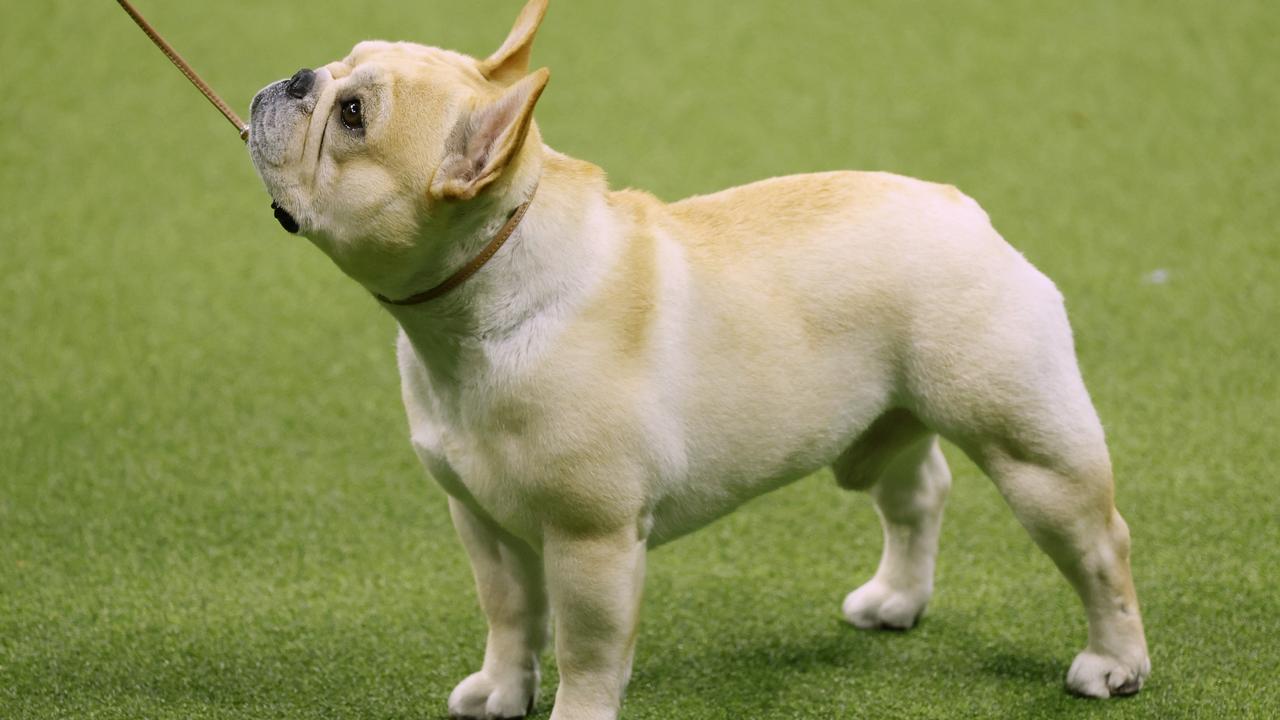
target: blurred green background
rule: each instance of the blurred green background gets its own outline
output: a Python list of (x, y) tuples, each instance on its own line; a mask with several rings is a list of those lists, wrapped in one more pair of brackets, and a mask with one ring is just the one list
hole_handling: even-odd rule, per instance
[[(1268, 0), (600, 1), (555, 0), (533, 56), (554, 73), (537, 115), (548, 144), (606, 167), (615, 186), (641, 186), (668, 200), (778, 174), (840, 168), (883, 169), (955, 184), (983, 203), (1004, 235), (1058, 282), (1068, 299), (1086, 378), (1108, 429), (1155, 669), (1139, 697), (1099, 704), (1066, 696), (1061, 680), (1085, 633), (1078, 601), (971, 463), (949, 450), (957, 480), (944, 529), (936, 596), (921, 627), (907, 634), (863, 634), (840, 623), (839, 600), (874, 571), (881, 541), (868, 498), (839, 492), (822, 472), (653, 555), (627, 718), (1274, 717), (1280, 712), (1279, 487), (1280, 329), (1280, 11)], [(442, 493), (416, 466), (399, 403), (392, 320), (313, 248), (280, 230), (236, 135), (109, 0), (5, 3), (0, 41), (0, 718), (443, 718), (448, 690), (480, 663), (484, 630), (464, 555), (451, 530)], [(242, 114), (262, 84), (341, 56), (360, 38), (411, 39), (484, 56), (500, 43), (520, 7), (518, 0), (354, 2), (137, 0), (140, 8)], [(549, 659), (539, 716), (547, 715), (556, 675)]]

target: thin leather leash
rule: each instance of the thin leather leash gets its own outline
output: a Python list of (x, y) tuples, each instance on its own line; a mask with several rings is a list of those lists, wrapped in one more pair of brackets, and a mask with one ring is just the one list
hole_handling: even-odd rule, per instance
[(479, 254), (464, 266), (437, 285), (427, 290), (400, 300), (394, 300), (377, 293), (373, 293), (380, 302), (398, 306), (411, 306), (425, 303), (444, 295), (459, 286), (483, 267), (496, 253), (516, 230), (533, 200), (538, 187), (536, 182), (526, 201), (515, 209), (498, 233)]
[(249, 128), (238, 116), (191, 67), (158, 33), (127, 0), (117, 0), (120, 5), (143, 31), (169, 59), (236, 128), (242, 141), (248, 142)]

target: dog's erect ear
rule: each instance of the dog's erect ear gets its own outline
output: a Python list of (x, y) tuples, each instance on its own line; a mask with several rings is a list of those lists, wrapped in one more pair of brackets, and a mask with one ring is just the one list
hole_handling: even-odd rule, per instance
[(508, 36), (499, 49), (480, 63), (480, 70), (487, 79), (498, 83), (507, 84), (517, 81), (528, 73), (529, 63), (533, 40), (547, 10), (549, 0), (528, 0)]
[(432, 196), (442, 199), (465, 200), (473, 198), (485, 187), (496, 179), (516, 155), (525, 141), (532, 123), (534, 107), (550, 77), (550, 71), (542, 67), (504, 91), (501, 96), (464, 116), (450, 137), (448, 153), (435, 174), (429, 190)]

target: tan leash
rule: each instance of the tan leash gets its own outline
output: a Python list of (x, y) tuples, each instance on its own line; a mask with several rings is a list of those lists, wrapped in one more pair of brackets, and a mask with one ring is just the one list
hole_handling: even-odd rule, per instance
[(239, 117), (192, 68), (158, 33), (127, 0), (118, 0), (119, 4), (143, 31), (169, 59), (236, 128), (242, 141), (247, 141), (249, 134), (249, 127)]

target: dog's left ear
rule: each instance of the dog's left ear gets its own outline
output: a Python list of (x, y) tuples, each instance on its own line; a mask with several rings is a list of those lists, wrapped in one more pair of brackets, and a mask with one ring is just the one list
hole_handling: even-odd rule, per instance
[(533, 110), (550, 77), (549, 69), (542, 68), (527, 76), (506, 90), (498, 98), (467, 114), (460, 120), (450, 140), (448, 153), (433, 177), (429, 191), (434, 198), (449, 200), (469, 200), (499, 177), (524, 144), (533, 120)]
[(529, 63), (533, 40), (548, 8), (548, 0), (529, 0), (521, 12), (507, 38), (498, 50), (480, 63), (480, 71), (487, 79), (502, 84), (509, 84), (522, 78), (528, 73)]

